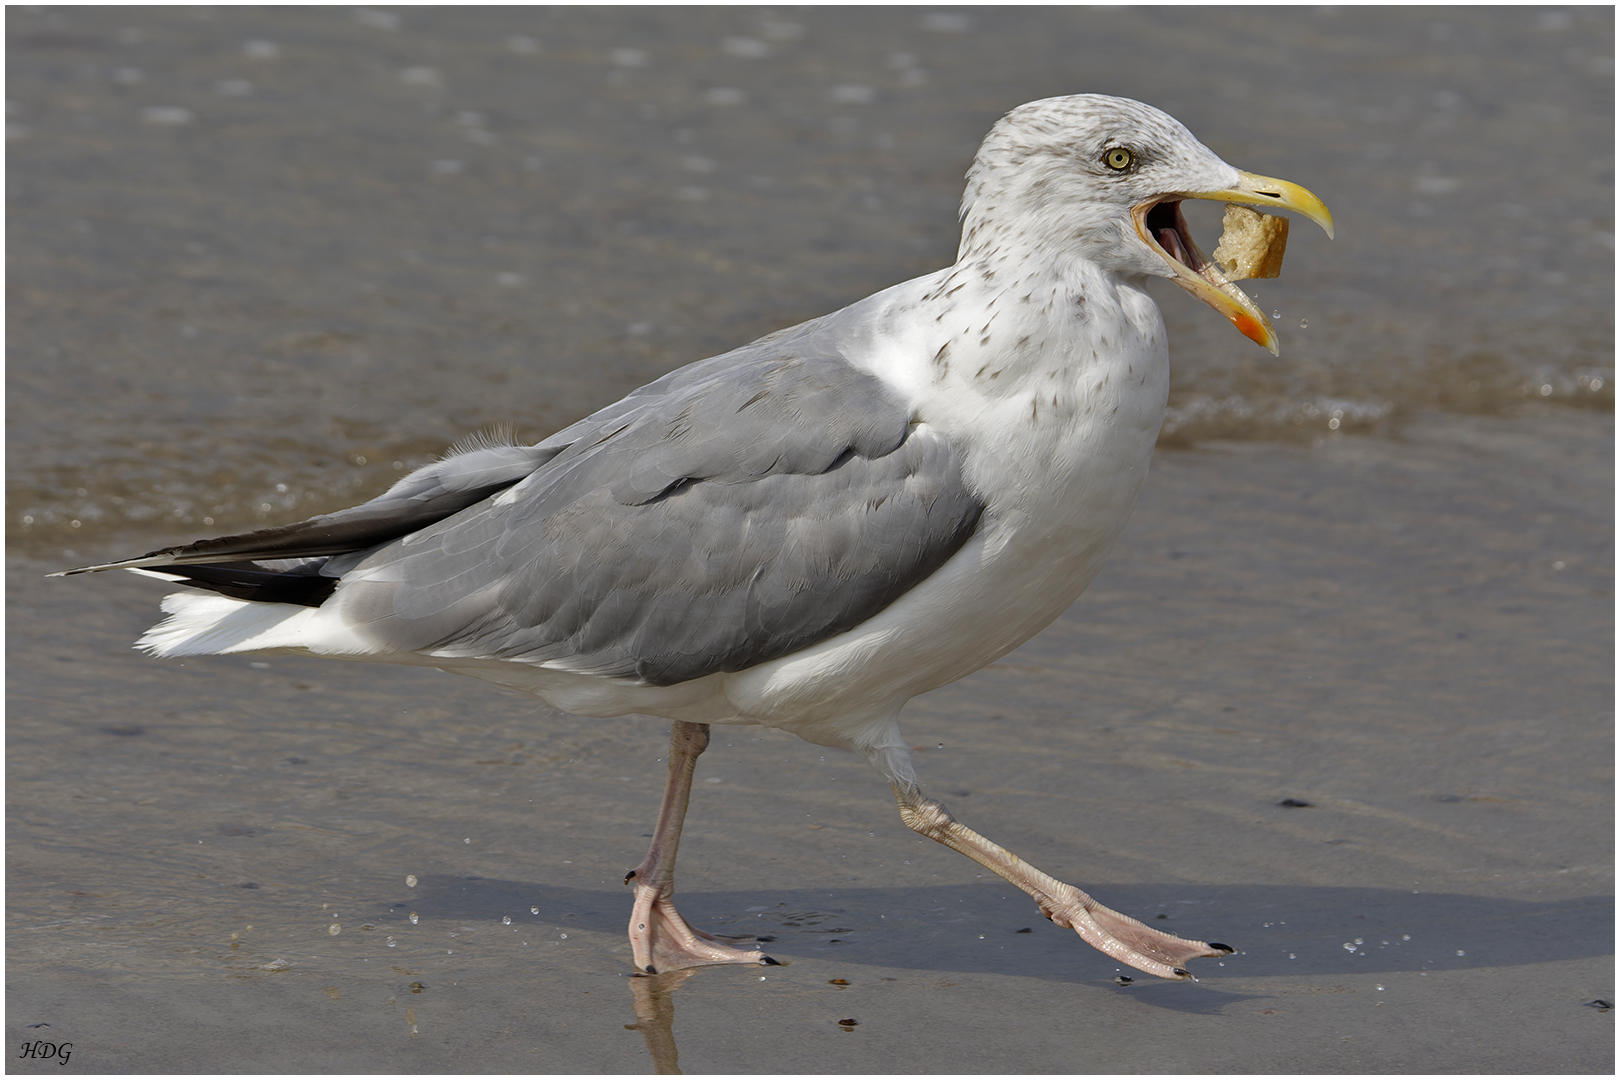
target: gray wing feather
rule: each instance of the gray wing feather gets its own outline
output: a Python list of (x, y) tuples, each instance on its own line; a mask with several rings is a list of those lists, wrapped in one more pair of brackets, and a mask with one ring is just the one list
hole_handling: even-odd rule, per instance
[(366, 556), (334, 597), (346, 616), (386, 648), (550, 663), (571, 670), (665, 685), (773, 660), (860, 624), (939, 568), (972, 535), (983, 506), (963, 482), (958, 450), (942, 437), (912, 428), (908, 411), (876, 380), (835, 355), (802, 355), (809, 335), (801, 329), (680, 370), (539, 445), (558, 449), (555, 457), (505, 495), (473, 507)]
[[(550, 446), (477, 445), (410, 473), (381, 495), (361, 505), (292, 524), (156, 550), (138, 558), (63, 571), (59, 576), (110, 569), (254, 562), (284, 570), (301, 569), (326, 576), (338, 576), (346, 564), (326, 558), (373, 548), (477, 503), (527, 477), (560, 451)], [(287, 560), (319, 560), (299, 566)]]

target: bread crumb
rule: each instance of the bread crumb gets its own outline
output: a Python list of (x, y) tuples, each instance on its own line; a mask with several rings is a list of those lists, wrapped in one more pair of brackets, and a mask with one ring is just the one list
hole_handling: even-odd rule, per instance
[(1237, 204), (1227, 204), (1223, 220), (1223, 232), (1214, 253), (1214, 258), (1228, 278), (1234, 281), (1255, 278), (1274, 278), (1279, 276), (1285, 250), (1289, 224), (1288, 219), (1258, 212)]

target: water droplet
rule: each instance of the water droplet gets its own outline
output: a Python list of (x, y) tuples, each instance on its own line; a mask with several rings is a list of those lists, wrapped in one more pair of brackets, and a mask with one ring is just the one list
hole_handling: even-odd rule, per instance
[(1379, 991), (1383, 991), (1386, 989), (1384, 985), (1377, 985), (1376, 988)]
[(386, 946), (389, 948), (395, 948), (397, 944), (396, 940), (391, 936), (386, 939)]
[(562, 933), (558, 936), (563, 940), (565, 940), (569, 937), (567, 933)]
[(409, 916), (409, 922), (413, 925), (418, 925), (419, 917), (416, 912), (411, 912)]
[(408, 887), (414, 888), (417, 884), (417, 877), (413, 874), (411, 875), (407, 875), (405, 881)]
[(1402, 940), (1407, 941), (1411, 940), (1411, 935), (1407, 934), (1402, 936)]
[(338, 935), (341, 931), (341, 926), (337, 923), (332, 923), (328, 929), (328, 934), (332, 936)]
[(510, 925), (512, 920), (511, 920), (510, 916), (503, 916), (503, 920), (502, 918), (503, 925)]
[(538, 906), (531, 906), (531, 914), (537, 915), (539, 914), (539, 910)]
[(1364, 939), (1359, 937), (1354, 939), (1354, 943), (1359, 946), (1364, 943)]
[(1550, 396), (1553, 391), (1553, 387), (1549, 384), (1543, 384), (1539, 391), (1542, 396)]
[(1460, 957), (1465, 955), (1465, 950), (1457, 950), (1456, 955)]
[(1308, 319), (1302, 318), (1299, 323), (1299, 327), (1303, 330), (1308, 328)]
[(1288, 958), (1292, 960), (1297, 958), (1295, 953), (1290, 953)]
[(1281, 319), (1281, 314), (1280, 310), (1276, 310), (1274, 309), (1272, 313), (1272, 318), (1277, 319)]

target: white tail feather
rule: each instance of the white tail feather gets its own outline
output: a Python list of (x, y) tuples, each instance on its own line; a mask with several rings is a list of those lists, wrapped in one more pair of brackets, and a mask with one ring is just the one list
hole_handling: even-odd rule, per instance
[(300, 649), (323, 654), (361, 654), (374, 651), (348, 633), (333, 633), (332, 619), (318, 608), (287, 604), (253, 602), (202, 591), (174, 592), (163, 599), (161, 607), (170, 617), (147, 631), (134, 646), (158, 657), (222, 654), (278, 649)]

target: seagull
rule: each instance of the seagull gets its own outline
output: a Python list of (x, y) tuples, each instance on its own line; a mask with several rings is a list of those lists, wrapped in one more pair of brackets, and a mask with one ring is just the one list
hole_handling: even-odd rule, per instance
[(968, 171), (957, 262), (826, 315), (674, 371), (532, 446), (489, 436), (466, 440), (364, 504), (292, 524), (178, 546), (57, 575), (126, 568), (185, 586), (161, 602), (167, 616), (135, 645), (156, 657), (272, 652), (421, 665), (474, 676), (585, 717), (642, 714), (671, 721), (669, 772), (650, 849), (626, 880), (635, 893), (628, 933), (637, 974), (716, 964), (777, 964), (769, 955), (690, 926), (674, 905), (674, 865), (695, 767), (715, 725), (761, 725), (860, 754), (891, 784), (905, 825), (979, 863), (1030, 895), (1045, 916), (1119, 962), (1164, 979), (1189, 979), (1188, 961), (1234, 950), (1165, 933), (1109, 908), (973, 831), (920, 789), (898, 718), (908, 699), (973, 673), (1026, 641), (1068, 609), (1096, 575), (1128, 519), (1163, 420), (1169, 377), (1167, 333), (1145, 281), (1168, 277), (1275, 354), (1277, 337), (1265, 315), (1195, 245), (1179, 207), (1187, 198), (1298, 212), (1333, 234), (1328, 209), (1304, 187), (1232, 168), (1168, 114), (1136, 101), (1087, 93), (1020, 105), (994, 124)]

